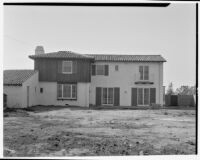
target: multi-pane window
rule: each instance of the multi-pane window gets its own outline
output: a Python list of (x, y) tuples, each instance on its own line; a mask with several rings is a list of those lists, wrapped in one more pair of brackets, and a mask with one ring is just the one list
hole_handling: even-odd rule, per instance
[(62, 73), (64, 73), (68, 74), (72, 73), (72, 61), (63, 61), (62, 64)]
[(139, 66), (140, 80), (149, 80), (149, 66)]
[(149, 105), (150, 103), (150, 89), (148, 88), (138, 88), (138, 105)]
[(58, 84), (58, 98), (65, 99), (76, 99), (77, 91), (76, 92), (77, 88), (77, 85), (75, 84)]
[(104, 65), (96, 65), (96, 75), (104, 75), (105, 73), (105, 69)]
[(113, 88), (102, 88), (102, 104), (113, 104), (114, 100), (113, 101), (114, 93)]

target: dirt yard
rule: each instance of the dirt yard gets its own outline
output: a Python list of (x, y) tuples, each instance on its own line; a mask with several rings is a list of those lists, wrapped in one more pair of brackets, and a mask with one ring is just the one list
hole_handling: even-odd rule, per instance
[(186, 154), (195, 154), (195, 110), (169, 110), (165, 109), (157, 110), (94, 110), (62, 108), (58, 110), (38, 111), (38, 112), (19, 111), (7, 113), (4, 117), (4, 156), (18, 156), (22, 157), (37, 156), (87, 156), (110, 155), (141, 155)]

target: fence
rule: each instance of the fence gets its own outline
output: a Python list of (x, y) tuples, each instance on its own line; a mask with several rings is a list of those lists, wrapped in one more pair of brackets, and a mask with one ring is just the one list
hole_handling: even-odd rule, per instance
[(165, 105), (168, 106), (189, 106), (194, 107), (195, 105), (195, 97), (192, 95), (165, 95)]

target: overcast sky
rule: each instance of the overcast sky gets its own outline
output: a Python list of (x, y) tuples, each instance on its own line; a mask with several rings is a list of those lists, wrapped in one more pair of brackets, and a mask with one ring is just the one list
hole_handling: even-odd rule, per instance
[(196, 66), (195, 59), (195, 29), (196, 25), (195, 18), (195, 4), (171, 4), (170, 6), (162, 8), (127, 7), (75, 7), (63, 6), (59, 7), (35, 6), (4, 6), (4, 60), (3, 69), (33, 69), (33, 60), (29, 59), (28, 55), (34, 54), (34, 50), (37, 45), (43, 45), (46, 52), (50, 52), (62, 50), (69, 50), (85, 54), (134, 54), (161, 54), (167, 61), (164, 65), (164, 85), (168, 86), (169, 82), (173, 82), (174, 89), (182, 85), (195, 85), (195, 70)]

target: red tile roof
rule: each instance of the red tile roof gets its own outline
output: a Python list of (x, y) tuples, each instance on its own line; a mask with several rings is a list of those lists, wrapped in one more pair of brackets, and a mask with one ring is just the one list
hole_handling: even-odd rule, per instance
[(4, 79), (3, 83), (4, 85), (8, 85), (21, 86), (23, 82), (24, 82), (37, 72), (38, 71), (30, 70), (4, 70), (3, 81)]
[(28, 57), (32, 59), (43, 58), (65, 58), (80, 59), (93, 59), (95, 58), (86, 55), (77, 53), (70, 51), (60, 51), (56, 52), (48, 53), (36, 55), (31, 55)]
[(109, 54), (111, 55), (105, 54), (86, 54), (95, 58), (95, 61), (109, 61), (126, 62), (166, 62), (166, 60), (160, 55), (117, 55)]

